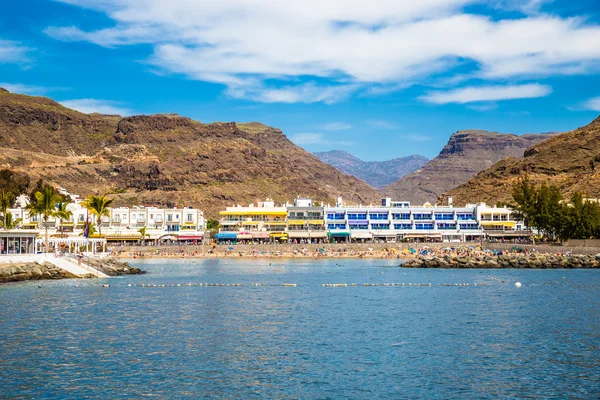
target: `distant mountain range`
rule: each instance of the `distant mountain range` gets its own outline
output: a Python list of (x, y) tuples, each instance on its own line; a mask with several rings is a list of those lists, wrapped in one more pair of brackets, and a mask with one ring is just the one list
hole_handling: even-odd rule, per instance
[(340, 171), (358, 178), (369, 184), (375, 188), (379, 189), (394, 182), (400, 178), (416, 170), (429, 161), (427, 158), (419, 155), (414, 155), (392, 159), (387, 161), (364, 161), (342, 150), (333, 150), (331, 151), (314, 153), (320, 160), (334, 167)]
[[(488, 168), (497, 162), (507, 157), (519, 158), (523, 156), (526, 149), (552, 137), (555, 134), (530, 134), (519, 136), (512, 134), (503, 134), (479, 130), (463, 130), (453, 134), (439, 155), (424, 165), (420, 169), (401, 178), (396, 182), (379, 191), (387, 197), (391, 197), (396, 200), (407, 200), (414, 204), (422, 204), (427, 201), (434, 204), (441, 194), (468, 181), (481, 171)], [(474, 196), (471, 201), (475, 201), (478, 196)]]

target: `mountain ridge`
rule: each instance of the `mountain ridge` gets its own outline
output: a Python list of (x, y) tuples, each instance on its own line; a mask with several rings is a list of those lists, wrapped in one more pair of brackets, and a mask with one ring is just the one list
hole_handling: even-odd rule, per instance
[(477, 201), (483, 201), (493, 204), (497, 202), (510, 202), (512, 198), (511, 190), (512, 186), (523, 174), (527, 174), (532, 181), (538, 185), (544, 182), (557, 185), (564, 194), (568, 195), (574, 192), (580, 192), (591, 198), (600, 198), (600, 115), (590, 123), (574, 130), (554, 136), (526, 150), (523, 158), (507, 158), (496, 163), (489, 168), (480, 172), (470, 180), (444, 193), (439, 200), (446, 201), (448, 196), (452, 196), (455, 204)]
[(401, 177), (419, 168), (429, 160), (422, 156), (413, 154), (409, 156), (399, 157), (385, 161), (364, 161), (345, 151), (341, 150), (333, 150), (325, 152), (317, 152), (313, 153), (321, 160), (331, 165), (342, 172), (356, 177), (364, 181), (377, 189), (379, 189), (395, 181)]
[(40, 178), (82, 195), (108, 192), (116, 204), (133, 205), (138, 204), (174, 206), (192, 205), (205, 210), (211, 215), (233, 203), (247, 204), (270, 197), (279, 202), (284, 202), (296, 196), (310, 196), (319, 201), (334, 202), (339, 195), (353, 202), (367, 204), (379, 201), (378, 191), (358, 179), (345, 175), (294, 144), (279, 129), (256, 123), (218, 122), (207, 124), (174, 114), (139, 115), (124, 117), (99, 114), (85, 114), (65, 107), (51, 99), (10, 93), (3, 89), (0, 93), (0, 167), (26, 173), (34, 180)]
[(550, 138), (553, 134), (527, 134), (523, 135), (505, 134), (475, 129), (457, 131), (451, 135), (447, 143), (437, 156), (419, 169), (403, 177), (380, 190), (383, 195), (398, 200), (407, 200), (415, 204), (422, 204), (428, 202), (435, 203), (441, 194), (467, 181), (481, 171), (489, 167), (500, 160), (509, 157), (522, 157), (526, 148)]

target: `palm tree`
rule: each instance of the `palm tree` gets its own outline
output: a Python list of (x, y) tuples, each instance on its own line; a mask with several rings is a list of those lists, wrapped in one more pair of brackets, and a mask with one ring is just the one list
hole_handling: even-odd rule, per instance
[(3, 222), (3, 228), (7, 230), (16, 229), (18, 226), (22, 221), (22, 219), (20, 218), (13, 220), (13, 216), (12, 213), (8, 212), (6, 214), (2, 214), (4, 215)]
[(146, 231), (146, 226), (145, 226), (141, 228), (137, 231), (141, 234), (140, 245), (145, 238), (146, 237), (150, 237), (150, 236)]
[(42, 191), (35, 192), (35, 201), (29, 203), (26, 207), (30, 214), (31, 215), (37, 215), (41, 216), (44, 223), (45, 233), (45, 251), (48, 252), (49, 248), (48, 223), (49, 217), (56, 215), (56, 204), (62, 200), (61, 197), (54, 193), (54, 189), (50, 186), (46, 186)]
[(105, 196), (107, 195), (97, 196), (90, 195), (87, 199), (82, 202), (83, 206), (88, 209), (91, 214), (96, 216), (100, 237), (101, 235), (101, 219), (104, 215), (110, 217), (110, 212), (109, 208), (113, 201)]
[[(91, 237), (96, 234), (96, 227), (94, 223), (92, 222), (91, 221), (88, 225), (88, 236), (86, 237)], [(79, 236), (83, 236), (85, 232), (83, 232), (79, 234)]]
[(0, 214), (2, 214), (3, 221), (2, 219), (3, 224), (2, 224), (5, 228), (6, 229), (7, 224), (7, 220), (8, 210), (12, 203), (12, 201), (14, 197), (13, 193), (3, 190), (1, 191), (0, 192)]
[(62, 225), (63, 220), (69, 220), (72, 216), (73, 215), (72, 211), (68, 210), (67, 207), (69, 203), (67, 202), (61, 201), (63, 202), (59, 202), (56, 206), (55, 216), (59, 219), (59, 224), (60, 228), (61, 236), (62, 237), (63, 230)]

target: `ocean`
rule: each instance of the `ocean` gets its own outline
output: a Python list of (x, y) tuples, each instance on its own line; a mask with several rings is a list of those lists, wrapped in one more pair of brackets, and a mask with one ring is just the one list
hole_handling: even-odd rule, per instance
[[(154, 259), (130, 261), (149, 273), (101, 280), (41, 281), (0, 285), (0, 398), (64, 399), (69, 398), (182, 398), (275, 399), (522, 398), (600, 398), (600, 270), (450, 270), (398, 268), (398, 260), (330, 259)], [(329, 284), (348, 284), (342, 287), (323, 287)]]

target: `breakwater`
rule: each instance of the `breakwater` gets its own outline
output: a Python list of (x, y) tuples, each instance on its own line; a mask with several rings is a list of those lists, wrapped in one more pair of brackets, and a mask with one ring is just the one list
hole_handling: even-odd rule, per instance
[(0, 282), (13, 282), (33, 280), (49, 280), (72, 278), (80, 278), (48, 262), (43, 263), (29, 262), (25, 263), (18, 263), (6, 265), (0, 265)]
[(441, 256), (423, 256), (408, 260), (400, 266), (410, 268), (492, 268), (490, 269), (503, 268), (538, 269), (551, 269), (600, 268), (600, 262), (594, 255), (565, 255), (543, 254), (518, 254), (486, 255), (464, 256), (453, 256), (449, 255)]
[(144, 271), (136, 267), (132, 267), (129, 263), (125, 262), (119, 261), (113, 258), (103, 258), (97, 259), (89, 258), (84, 261), (90, 267), (96, 269), (110, 276), (114, 276), (134, 274), (143, 274)]

